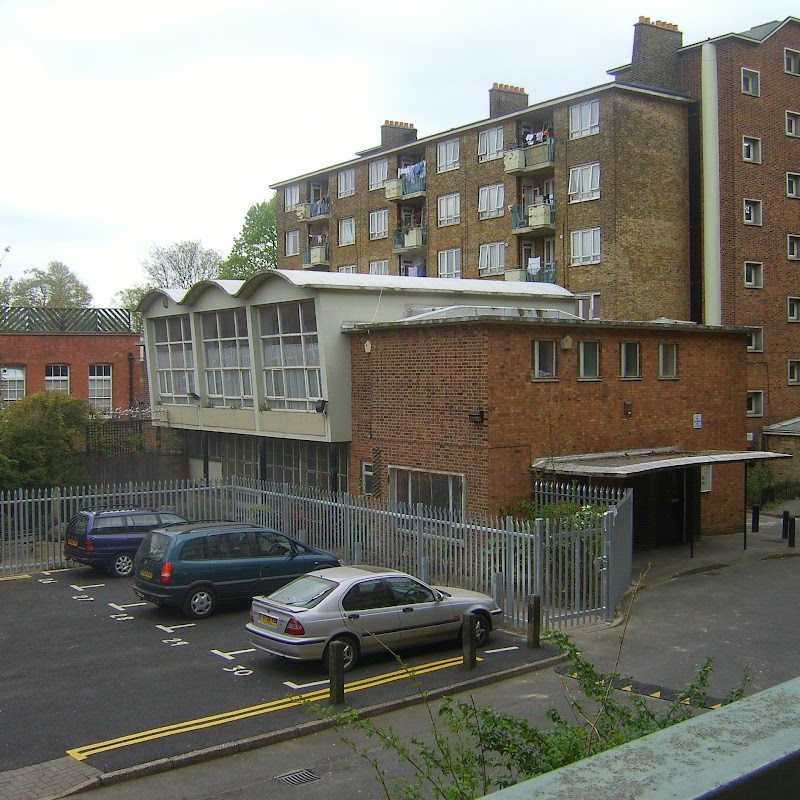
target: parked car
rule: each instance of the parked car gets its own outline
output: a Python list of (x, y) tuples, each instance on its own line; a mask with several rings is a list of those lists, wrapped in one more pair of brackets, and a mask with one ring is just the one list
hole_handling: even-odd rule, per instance
[(253, 525), (228, 522), (190, 524), (152, 531), (146, 535), (136, 555), (134, 590), (140, 598), (158, 605), (182, 609), (187, 616), (200, 619), (210, 616), (220, 601), (250, 600), (254, 595), (272, 591), (309, 571), (338, 566), (342, 563), (336, 555), (310, 547), (275, 530)]
[(477, 644), (483, 646), (502, 611), (488, 595), (456, 588), (429, 586), (406, 573), (372, 566), (350, 566), (311, 572), (267, 596), (254, 597), (247, 629), (253, 645), (271, 654), (294, 660), (322, 660), (327, 663), (328, 647), (332, 641), (344, 642), (344, 670), (350, 670), (355, 666), (361, 654), (388, 648), (392, 651), (421, 643), (459, 637), (463, 628), (463, 615), (470, 611), (477, 616)]
[(171, 511), (155, 509), (84, 509), (71, 518), (67, 526), (64, 548), (65, 558), (91, 567), (98, 570), (107, 570), (117, 577), (126, 577), (133, 573), (134, 556), (147, 532), (166, 525), (188, 522), (183, 516)]

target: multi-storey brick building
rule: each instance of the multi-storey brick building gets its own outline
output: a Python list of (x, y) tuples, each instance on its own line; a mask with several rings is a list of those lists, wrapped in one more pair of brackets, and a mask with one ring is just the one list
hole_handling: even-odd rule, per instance
[(497, 83), (490, 91), (489, 117), (420, 139), (413, 125), (389, 121), (381, 128), (381, 144), (344, 163), (318, 169), (278, 183), (279, 267), (379, 274), (550, 281), (574, 291), (581, 317), (614, 320), (669, 318), (708, 323), (752, 326), (742, 407), (753, 447), (759, 444), (762, 426), (799, 415), (800, 395), (800, 289), (795, 272), (800, 251), (800, 21), (794, 17), (685, 47), (678, 26), (641, 18), (635, 26), (632, 63), (609, 71), (615, 80), (563, 97), (532, 104), (522, 88)]

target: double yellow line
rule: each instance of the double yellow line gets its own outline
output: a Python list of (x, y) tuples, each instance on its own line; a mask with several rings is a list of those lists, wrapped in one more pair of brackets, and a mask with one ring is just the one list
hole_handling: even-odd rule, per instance
[[(93, 755), (158, 739), (224, 724), (308, 703), (315, 703), (325, 700), (329, 695), (329, 688), (317, 690), (272, 701), (261, 704), (135, 733), (98, 743), (67, 750), (67, 754), (77, 760), (82, 761)], [(351, 693), (407, 678), (461, 665), (464, 658), (458, 656), (406, 669), (402, 669), (345, 684), (345, 693)]]

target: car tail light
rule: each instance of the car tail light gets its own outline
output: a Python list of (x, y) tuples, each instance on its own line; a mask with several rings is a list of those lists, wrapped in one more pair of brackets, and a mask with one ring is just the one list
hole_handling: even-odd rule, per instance
[(305, 631), (303, 626), (300, 621), (295, 618), (291, 618), (287, 623), (285, 629), (285, 633), (291, 635), (304, 635)]
[(85, 543), (85, 548), (86, 552), (93, 552), (94, 550), (94, 545), (93, 540), (88, 537), (87, 536)]
[(172, 576), (172, 568), (173, 566), (171, 562), (167, 562), (162, 565), (160, 573), (160, 581), (163, 583), (170, 583)]
[(251, 605), (249, 612), (249, 618), (250, 622), (254, 622), (254, 614), (252, 606)]

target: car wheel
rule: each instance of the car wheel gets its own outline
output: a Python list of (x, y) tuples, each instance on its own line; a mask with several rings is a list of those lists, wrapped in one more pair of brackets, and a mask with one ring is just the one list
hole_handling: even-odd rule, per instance
[(476, 646), (481, 647), (487, 643), (490, 635), (491, 625), (489, 618), (487, 618), (485, 614), (480, 613), (476, 613)]
[(357, 665), (359, 658), (359, 648), (357, 642), (348, 636), (334, 637), (326, 647), (323, 655), (323, 659), (326, 669), (329, 669), (330, 644), (334, 642), (341, 642), (344, 646), (343, 671), (347, 672), (353, 669)]
[(134, 565), (133, 559), (129, 554), (125, 553), (116, 556), (111, 566), (111, 572), (116, 577), (128, 577), (133, 573)]
[(210, 616), (214, 611), (216, 604), (216, 597), (213, 591), (207, 587), (200, 587), (189, 592), (183, 604), (183, 611), (189, 618), (200, 619)]

